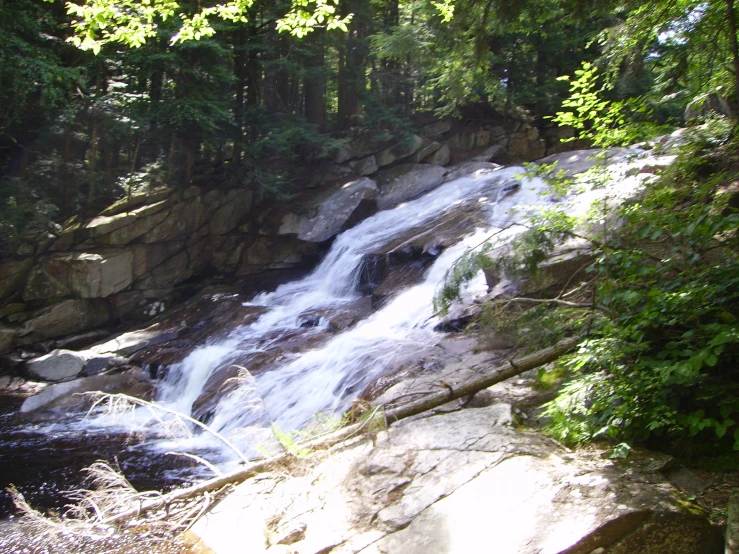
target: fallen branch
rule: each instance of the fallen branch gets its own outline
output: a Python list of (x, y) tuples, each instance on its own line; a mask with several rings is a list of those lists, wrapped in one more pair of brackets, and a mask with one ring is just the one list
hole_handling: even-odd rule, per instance
[[(569, 338), (561, 341), (555, 345), (538, 351), (532, 354), (504, 364), (494, 373), (457, 386), (433, 393), (424, 398), (383, 413), (379, 410), (375, 410), (368, 420), (345, 427), (319, 439), (297, 445), (301, 449), (317, 450), (328, 448), (351, 438), (362, 432), (365, 427), (374, 427), (370, 424), (379, 417), (382, 421), (394, 422), (430, 410), (453, 400), (474, 394), (479, 391), (555, 360), (577, 345), (579, 338)], [(160, 497), (144, 500), (138, 506), (119, 513), (105, 519), (102, 523), (107, 524), (120, 522), (137, 516), (143, 513), (165, 507), (174, 502), (180, 502), (194, 496), (217, 490), (242, 482), (256, 474), (266, 471), (275, 466), (287, 463), (294, 458), (294, 454), (285, 453), (271, 458), (249, 463), (240, 470), (202, 482), (187, 488), (173, 491)]]

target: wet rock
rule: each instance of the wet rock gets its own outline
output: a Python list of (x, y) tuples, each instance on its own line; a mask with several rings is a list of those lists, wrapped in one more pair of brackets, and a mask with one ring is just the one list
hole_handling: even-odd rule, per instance
[(192, 409), (193, 416), (202, 421), (210, 421), (219, 402), (227, 394), (230, 401), (237, 402), (239, 407), (238, 416), (239, 427), (262, 426), (269, 426), (270, 419), (256, 381), (251, 372), (244, 367), (233, 364), (228, 365), (216, 370), (205, 386), (201, 395), (196, 399)]
[(346, 184), (319, 205), (317, 215), (302, 225), (297, 238), (301, 240), (318, 243), (326, 240), (339, 233), (347, 222), (360, 207), (363, 201), (373, 201), (377, 194), (377, 184), (369, 178), (363, 178)]
[(437, 187), (442, 183), (447, 170), (440, 166), (421, 164), (406, 164), (399, 166), (383, 176), (385, 183), (381, 188), (377, 200), (378, 209), (387, 209)]
[(26, 371), (31, 377), (47, 381), (64, 381), (72, 379), (78, 376), (82, 371), (87, 360), (83, 354), (73, 351), (59, 349), (40, 357), (26, 361)]
[(383, 254), (364, 254), (357, 269), (359, 276), (357, 283), (357, 292), (364, 295), (370, 294), (380, 285), (387, 275), (387, 257)]
[[(545, 157), (537, 160), (536, 164), (547, 164), (558, 163), (554, 169), (556, 171), (564, 170), (567, 177), (571, 177), (584, 172), (595, 166), (598, 162), (595, 156), (603, 151), (600, 149), (589, 149), (564, 152)], [(638, 153), (639, 149), (629, 148), (615, 147), (609, 149), (606, 153), (606, 158), (609, 163), (617, 163), (621, 161), (625, 161), (628, 157)]]
[(460, 178), (478, 174), (485, 172), (491, 172), (502, 168), (500, 165), (487, 162), (466, 162), (452, 167), (445, 177), (443, 182), (448, 182)]
[(21, 406), (20, 413), (26, 416), (33, 415), (40, 417), (58, 409), (68, 411), (85, 410), (89, 408), (90, 402), (82, 393), (93, 391), (101, 391), (109, 393), (123, 393), (136, 397), (146, 399), (151, 397), (152, 385), (147, 375), (137, 367), (126, 372), (114, 375), (97, 375), (74, 380), (49, 386), (34, 396), (27, 398)]
[(372, 292), (372, 305), (374, 309), (378, 309), (390, 298), (397, 293), (405, 288), (422, 280), (427, 265), (422, 261), (415, 261), (389, 269), (382, 281)]

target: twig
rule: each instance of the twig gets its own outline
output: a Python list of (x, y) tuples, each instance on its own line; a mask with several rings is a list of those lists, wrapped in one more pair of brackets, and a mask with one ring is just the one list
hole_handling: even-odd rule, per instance
[[(132, 404), (158, 410), (170, 414), (194, 424), (221, 441), (233, 451), (240, 458), (243, 463), (248, 464), (249, 460), (231, 441), (224, 436), (200, 421), (187, 415), (152, 402), (147, 401), (121, 393), (110, 394), (99, 391), (83, 393), (97, 399), (101, 399), (124, 400)], [(98, 401), (93, 405), (98, 405)]]

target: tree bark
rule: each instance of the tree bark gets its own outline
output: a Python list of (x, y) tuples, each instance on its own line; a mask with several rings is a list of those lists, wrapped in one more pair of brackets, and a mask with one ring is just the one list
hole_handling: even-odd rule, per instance
[(731, 49), (733, 60), (734, 73), (735, 95), (736, 104), (735, 109), (735, 117), (739, 117), (739, 45), (737, 37), (737, 30), (736, 17), (734, 7), (734, 0), (726, 0), (727, 16), (730, 49)]

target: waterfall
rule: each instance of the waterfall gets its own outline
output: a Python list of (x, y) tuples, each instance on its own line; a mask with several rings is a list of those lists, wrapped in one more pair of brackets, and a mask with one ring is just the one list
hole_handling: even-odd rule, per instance
[[(359, 324), (337, 335), (321, 346), (289, 357), (280, 365), (258, 374), (244, 386), (257, 387), (269, 420), (283, 430), (298, 429), (317, 412), (334, 413), (341, 410), (392, 363), (419, 355), (434, 344), (439, 335), (432, 330), (436, 322), (432, 308), (433, 295), (448, 270), (467, 248), (481, 242), (491, 231), (522, 217), (526, 205), (545, 202), (539, 193), (544, 187), (543, 181), (523, 179), (517, 192), (499, 201), (497, 195), (520, 185), (516, 177), (523, 170), (515, 167), (456, 179), (417, 199), (378, 213), (337, 237), (324, 259), (313, 272), (302, 280), (282, 285), (273, 292), (256, 296), (249, 304), (266, 307), (265, 313), (253, 323), (240, 327), (223, 340), (197, 348), (180, 363), (172, 366), (159, 387), (157, 397), (164, 404), (187, 413), (213, 371), (234, 359), (264, 351), (300, 326), (300, 314), (314, 310), (336, 309), (357, 300), (358, 271), (363, 256), (465, 202), (476, 202), (486, 213), (488, 226), (472, 233), (458, 244), (444, 251), (428, 269), (421, 282), (402, 291), (385, 305)], [(241, 428), (255, 424), (260, 416), (244, 406), (245, 395), (237, 391), (220, 399), (209, 426), (221, 433), (235, 437)]]

